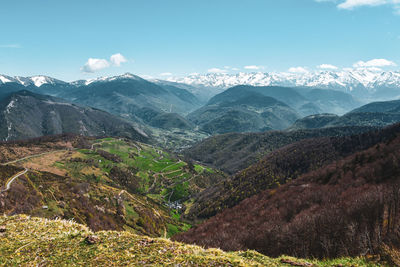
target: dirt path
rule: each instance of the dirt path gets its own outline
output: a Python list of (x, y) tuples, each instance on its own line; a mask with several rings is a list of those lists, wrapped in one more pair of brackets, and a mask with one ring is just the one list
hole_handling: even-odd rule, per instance
[(160, 173), (164, 171), (164, 170), (168, 168), (178, 164), (182, 162), (183, 161), (179, 159), (176, 163), (169, 165), (160, 170), (161, 171), (157, 173)]
[[(97, 143), (93, 143), (91, 147), (91, 150), (94, 150), (94, 146), (100, 145), (104, 143), (116, 142), (115, 141), (115, 140), (105, 140)], [(116, 140), (119, 140), (117, 141), (122, 141), (122, 138), (120, 138)]]
[(28, 171), (28, 170), (26, 167), (25, 170), (20, 172), (16, 174), (12, 177), (10, 178), (6, 184), (5, 189), (1, 190), (0, 192), (4, 192), (9, 190), (12, 183), (19, 177), (27, 173)]
[(68, 149), (63, 149), (61, 150), (56, 150), (42, 153), (38, 154), (31, 155), (26, 157), (15, 160), (9, 162), (3, 163), (0, 164), (2, 165), (7, 165), (16, 163), (22, 161), (32, 158), (37, 157), (44, 155), (51, 154), (56, 152), (71, 151)]

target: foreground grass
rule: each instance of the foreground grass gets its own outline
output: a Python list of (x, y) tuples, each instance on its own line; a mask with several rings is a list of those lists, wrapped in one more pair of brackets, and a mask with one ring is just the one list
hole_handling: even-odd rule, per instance
[[(8, 217), (0, 217), (0, 225), (4, 232), (0, 232), (0, 265), (7, 266), (41, 266), (45, 265), (54, 266), (133, 266), (175, 265), (179, 264), (183, 266), (289, 266), (281, 262), (283, 258), (303, 265), (307, 261), (287, 257), (283, 257), (275, 259), (270, 258), (253, 251), (239, 252), (224, 252), (218, 249), (204, 249), (200, 247), (171, 241), (167, 239), (145, 237), (126, 232), (104, 231), (94, 233), (98, 238), (94, 244), (87, 243), (86, 238), (94, 235), (87, 227), (70, 221), (60, 220), (50, 220), (39, 218), (33, 218), (23, 215)], [(376, 266), (360, 258), (354, 259), (342, 259), (328, 262), (308, 261), (315, 266), (333, 266), (341, 264), (345, 266)]]

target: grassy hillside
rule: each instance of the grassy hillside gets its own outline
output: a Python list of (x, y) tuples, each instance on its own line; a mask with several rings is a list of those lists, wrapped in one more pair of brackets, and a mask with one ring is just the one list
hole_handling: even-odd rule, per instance
[[(0, 233), (0, 265), (9, 266), (19, 265), (76, 266), (149, 266), (174, 265), (178, 266), (290, 266), (296, 264), (300, 266), (378, 266), (378, 262), (370, 262), (362, 258), (346, 258), (335, 260), (324, 261), (295, 259), (290, 257), (270, 258), (253, 251), (231, 252), (224, 252), (218, 249), (205, 249), (197, 246), (187, 245), (165, 239), (154, 239), (125, 232), (105, 231), (94, 233), (84, 226), (71, 221), (57, 220), (48, 220), (23, 216), (14, 216), (10, 217), (0, 217), (0, 229), (4, 229)], [(290, 262), (290, 265), (283, 262)]]
[(17, 173), (20, 169), (12, 173), (11, 166), (0, 166), (1, 177), (0, 183), (3, 189), (0, 195), (0, 214), (26, 214), (48, 218), (59, 218), (70, 219), (89, 226), (92, 230), (126, 230), (134, 233), (152, 236), (168, 236), (171, 229), (176, 229), (175, 232), (181, 231), (189, 227), (171, 216), (169, 209), (146, 197), (130, 193), (120, 186), (116, 185), (110, 185), (93, 180), (89, 178), (81, 179), (53, 174), (48, 172), (29, 171), (24, 175), (15, 180), (9, 190), (3, 191), (6, 183), (10, 179), (3, 179)]
[[(0, 186), (4, 188), (9, 178), (24, 168), (29, 168), (28, 173), (15, 180), (10, 189), (0, 194), (0, 212), (8, 214), (23, 213), (50, 218), (58, 217), (72, 219), (85, 224), (96, 230), (112, 229), (117, 230), (125, 229), (137, 233), (155, 236), (170, 236), (191, 226), (181, 222), (179, 213), (166, 207), (179, 208), (179, 204), (205, 188), (213, 185), (223, 178), (223, 174), (202, 166), (185, 162), (171, 154), (149, 145), (124, 139), (105, 138), (99, 139), (64, 135), (0, 144), (0, 153), (5, 156), (3, 161), (20, 167), (12, 171), (13, 166), (0, 166), (1, 175)], [(23, 154), (30, 149), (31, 153)]]
[(84, 147), (85, 145), (89, 145), (90, 140), (94, 140), (94, 137), (84, 137), (72, 134), (63, 134), (59, 135), (44, 136), (36, 138), (21, 140), (16, 140), (4, 142), (5, 141), (0, 141), (0, 163), (4, 163), (20, 159), (26, 157), (43, 153), (47, 153), (56, 150), (66, 150), (71, 149), (75, 147)]
[[(394, 250), (399, 249), (400, 203), (400, 168), (399, 164), (400, 154), (400, 138), (397, 124), (397, 130), (391, 133), (392, 138), (383, 138), (382, 142), (362, 151), (305, 174), (294, 180), (276, 188), (266, 190), (241, 202), (231, 209), (227, 209), (198, 226), (176, 237), (177, 240), (213, 247), (220, 247), (226, 250), (254, 249), (266, 255), (275, 256), (284, 254), (319, 258), (377, 254), (389, 247)], [(258, 171), (262, 174), (268, 175), (268, 171), (260, 163)], [(359, 140), (373, 140), (373, 136), (365, 136)], [(350, 148), (343, 142), (340, 146), (344, 151)], [(311, 155), (311, 151), (304, 151), (306, 155)]]
[(66, 175), (84, 180), (89, 178), (103, 183), (123, 185), (131, 192), (146, 195), (158, 201), (165, 202), (183, 200), (222, 179), (223, 174), (199, 165), (188, 164), (175, 156), (150, 145), (123, 139), (105, 138), (91, 141), (89, 147), (69, 151), (65, 151), (26, 159), (17, 163), (21, 166), (42, 171), (47, 171), (61, 175)]

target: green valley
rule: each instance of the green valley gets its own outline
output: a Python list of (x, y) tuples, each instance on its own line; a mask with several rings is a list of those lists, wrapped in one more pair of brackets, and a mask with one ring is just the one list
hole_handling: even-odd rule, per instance
[[(203, 166), (184, 161), (177, 156), (150, 145), (121, 138), (104, 138), (100, 139), (85, 137), (72, 137), (58, 136), (51, 141), (35, 143), (31, 141), (31, 150), (36, 152), (25, 157), (21, 155), (17, 158), (9, 158), (10, 165), (0, 166), (2, 175), (1, 186), (5, 186), (9, 178), (25, 168), (29, 171), (14, 181), (10, 189), (0, 194), (0, 212), (7, 214), (23, 213), (41, 217), (72, 219), (87, 225), (93, 230), (126, 230), (134, 233), (167, 237), (190, 228), (190, 224), (182, 221), (180, 215), (183, 202), (189, 200), (191, 196), (214, 184), (225, 177), (224, 174)], [(4, 156), (13, 151), (24, 151), (29, 142), (1, 148)]]

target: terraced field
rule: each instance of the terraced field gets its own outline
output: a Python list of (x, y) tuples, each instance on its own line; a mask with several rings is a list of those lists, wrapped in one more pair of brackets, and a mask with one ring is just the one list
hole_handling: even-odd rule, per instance
[[(50, 172), (57, 175), (69, 177), (81, 181), (108, 186), (122, 190), (126, 190), (128, 194), (139, 195), (149, 198), (155, 202), (178, 210), (173, 213), (178, 221), (180, 217), (179, 212), (183, 202), (189, 203), (191, 196), (216, 183), (222, 179), (224, 174), (203, 166), (185, 162), (176, 156), (149, 145), (125, 139), (105, 138), (90, 141), (86, 148), (76, 148), (65, 150), (59, 150), (48, 153), (32, 156), (14, 163), (16, 165), (34, 170)], [(168, 224), (168, 235), (178, 232), (189, 227), (186, 223), (181, 228), (173, 224)], [(130, 209), (131, 205), (125, 205), (127, 215), (136, 213)]]

